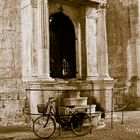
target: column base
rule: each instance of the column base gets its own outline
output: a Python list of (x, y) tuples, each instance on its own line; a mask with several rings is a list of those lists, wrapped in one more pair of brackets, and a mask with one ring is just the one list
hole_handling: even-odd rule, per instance
[(137, 81), (137, 85), (136, 98), (136, 106), (137, 110), (140, 110), (140, 91), (139, 93), (140, 89), (140, 80)]
[(137, 83), (137, 87), (136, 96), (140, 98), (140, 80), (138, 80)]
[(41, 75), (39, 76), (32, 76), (28, 77), (30, 76), (24, 77), (21, 79), (25, 82), (28, 82), (33, 81), (31, 82), (40, 81), (44, 81), (42, 82), (46, 81), (50, 81), (48, 82), (54, 81), (56, 80), (46, 75)]
[(107, 75), (100, 76), (100, 79), (103, 80), (113, 80), (113, 78), (112, 78), (108, 75)]
[(87, 81), (92, 80), (90, 81), (99, 80), (111, 80), (112, 82), (113, 78), (112, 78), (108, 75), (102, 75), (104, 76), (97, 75), (95, 76), (87, 76), (86, 80), (89, 80)]
[(112, 107), (112, 98), (113, 90), (114, 82), (112, 78), (106, 78), (108, 80), (105, 80), (105, 78), (103, 80), (103, 76), (101, 79), (95, 80), (93, 81), (94, 85), (94, 94), (93, 92), (95, 99), (96, 97), (96, 101), (101, 104), (101, 105), (104, 109), (106, 111), (111, 111)]
[(39, 76), (38, 75), (37, 79), (43, 81), (54, 81), (56, 80), (49, 76), (51, 75), (48, 74), (44, 74)]
[(99, 75), (94, 75), (96, 76), (87, 76), (86, 80), (89, 81), (99, 80)]

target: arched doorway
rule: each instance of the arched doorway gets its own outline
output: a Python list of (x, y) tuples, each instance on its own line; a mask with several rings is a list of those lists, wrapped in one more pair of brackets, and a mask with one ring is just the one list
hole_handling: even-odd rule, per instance
[(76, 76), (76, 60), (75, 43), (75, 35), (74, 26), (72, 22), (69, 18), (68, 16), (64, 15), (64, 13), (62, 12), (58, 12), (50, 17), (50, 26), (49, 24), (50, 32), (50, 76), (53, 78), (75, 78)]

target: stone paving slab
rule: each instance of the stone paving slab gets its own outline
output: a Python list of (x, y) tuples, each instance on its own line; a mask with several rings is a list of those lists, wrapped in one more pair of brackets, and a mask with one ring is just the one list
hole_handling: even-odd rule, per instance
[[(92, 133), (85, 136), (79, 137), (74, 134), (70, 131), (61, 131), (61, 136), (59, 136), (59, 132), (57, 129), (56, 131), (52, 137), (48, 140), (140, 140), (140, 111), (138, 112), (130, 112), (132, 113), (127, 112), (124, 114), (126, 114), (124, 118), (124, 124), (121, 124), (121, 121), (114, 122), (113, 125), (113, 129), (111, 129), (111, 127), (110, 122), (107, 122), (105, 127), (101, 129), (97, 129), (93, 128), (92, 131)], [(7, 126), (4, 127), (0, 126), (0, 140), (38, 140), (40, 139), (36, 137), (33, 132), (32, 129), (27, 128), (27, 127)], [(121, 114), (120, 112), (120, 116), (121, 118)]]

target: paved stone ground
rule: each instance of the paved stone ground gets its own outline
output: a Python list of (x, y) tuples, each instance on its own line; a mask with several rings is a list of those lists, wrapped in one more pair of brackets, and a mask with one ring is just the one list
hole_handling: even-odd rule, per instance
[[(125, 112), (124, 117), (124, 124), (121, 124), (121, 113), (118, 113), (118, 118), (114, 121), (113, 125), (113, 129), (111, 129), (111, 126), (110, 121), (107, 121), (105, 127), (101, 129), (97, 129), (93, 128), (92, 131), (92, 133), (85, 136), (79, 137), (75, 136), (71, 131), (61, 131), (61, 136), (58, 136), (59, 132), (57, 129), (55, 133), (50, 139), (51, 140), (91, 140), (140, 140), (140, 111), (136, 111), (138, 112)], [(22, 127), (10, 126), (12, 127), (0, 127), (0, 140), (40, 140), (34, 134), (31, 129)]]

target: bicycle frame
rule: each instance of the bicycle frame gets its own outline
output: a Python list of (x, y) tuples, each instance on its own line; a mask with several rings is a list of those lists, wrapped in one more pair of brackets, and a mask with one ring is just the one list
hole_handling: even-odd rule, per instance
[[(70, 119), (72, 116), (72, 112), (70, 110), (68, 115), (59, 115), (61, 114), (57, 112), (56, 109), (55, 110), (53, 105), (52, 105), (54, 101), (55, 103), (54, 99), (53, 101), (49, 101), (48, 104), (49, 112), (48, 110), (48, 115), (52, 116), (56, 119), (54, 120), (61, 125), (63, 124), (68, 125), (70, 123)], [(67, 116), (66, 120), (65, 118), (64, 120), (64, 116)], [(71, 116), (71, 117), (70, 117), (70, 116)]]
[[(56, 129), (56, 121), (59, 125), (59, 136), (60, 134), (60, 128), (62, 128), (62, 130), (69, 128), (73, 131), (72, 132), (79, 136), (83, 136), (89, 133), (91, 129), (91, 125), (92, 126), (90, 117), (84, 112), (79, 112), (75, 113), (71, 112), (71, 109), (75, 107), (76, 106), (67, 106), (70, 110), (69, 109), (69, 114), (67, 115), (60, 115), (60, 112), (58, 113), (53, 104), (54, 100), (50, 100), (54, 98), (49, 98), (47, 106), (47, 113), (44, 113), (40, 116), (36, 118), (33, 124), (33, 130), (36, 136), (38, 136), (40, 138), (48, 138), (52, 136)], [(66, 116), (67, 116), (67, 118), (63, 118)]]

